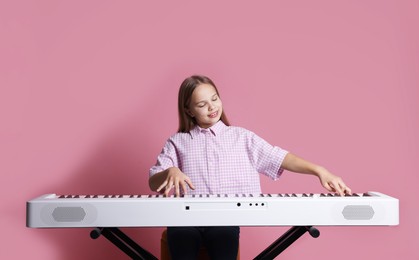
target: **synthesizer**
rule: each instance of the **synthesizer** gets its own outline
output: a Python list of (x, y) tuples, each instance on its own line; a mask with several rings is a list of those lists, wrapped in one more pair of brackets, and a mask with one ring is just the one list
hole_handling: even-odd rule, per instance
[(179, 226), (342, 226), (384, 226), (399, 225), (399, 200), (379, 192), (366, 192), (343, 196), (330, 193), (311, 194), (313, 193), (293, 194), (226, 194), (204, 195), (185, 195), (180, 197), (157, 195), (65, 195), (47, 194), (31, 200), (27, 201), (26, 222), (27, 227), (36, 228), (64, 228), (87, 227), (156, 227)]

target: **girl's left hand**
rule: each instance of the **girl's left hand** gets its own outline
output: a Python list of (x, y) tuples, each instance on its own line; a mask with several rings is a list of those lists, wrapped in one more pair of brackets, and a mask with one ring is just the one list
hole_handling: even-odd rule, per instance
[(346, 185), (340, 177), (334, 175), (324, 168), (320, 168), (317, 173), (321, 183), (324, 188), (331, 192), (337, 193), (341, 196), (347, 195), (351, 195), (352, 193), (351, 189), (348, 187)]

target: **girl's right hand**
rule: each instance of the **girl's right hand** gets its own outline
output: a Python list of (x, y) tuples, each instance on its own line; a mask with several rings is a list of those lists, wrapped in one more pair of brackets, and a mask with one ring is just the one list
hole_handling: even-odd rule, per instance
[(170, 167), (172, 168), (167, 169), (167, 176), (163, 183), (158, 187), (157, 192), (161, 192), (162, 193), (166, 196), (168, 196), (173, 187), (174, 188), (174, 192), (176, 197), (180, 196), (181, 190), (182, 188), (183, 194), (187, 194), (187, 184), (191, 189), (195, 189), (195, 188), (189, 177), (182, 172), (179, 168), (175, 167)]

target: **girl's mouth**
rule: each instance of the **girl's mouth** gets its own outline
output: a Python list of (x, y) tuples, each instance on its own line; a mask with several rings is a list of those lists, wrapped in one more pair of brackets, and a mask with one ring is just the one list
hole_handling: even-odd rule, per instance
[(218, 111), (215, 112), (210, 114), (209, 116), (210, 118), (214, 118), (217, 117), (218, 113)]

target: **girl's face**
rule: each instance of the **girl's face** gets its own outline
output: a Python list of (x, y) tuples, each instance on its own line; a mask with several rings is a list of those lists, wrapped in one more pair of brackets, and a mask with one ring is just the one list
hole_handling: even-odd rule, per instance
[(222, 104), (221, 100), (218, 95), (216, 89), (212, 85), (208, 84), (201, 84), (196, 87), (192, 94), (190, 103), (189, 108), (187, 111), (189, 115), (196, 119), (197, 124), (202, 128), (208, 128), (212, 126), (220, 120), (223, 111), (222, 108)]

